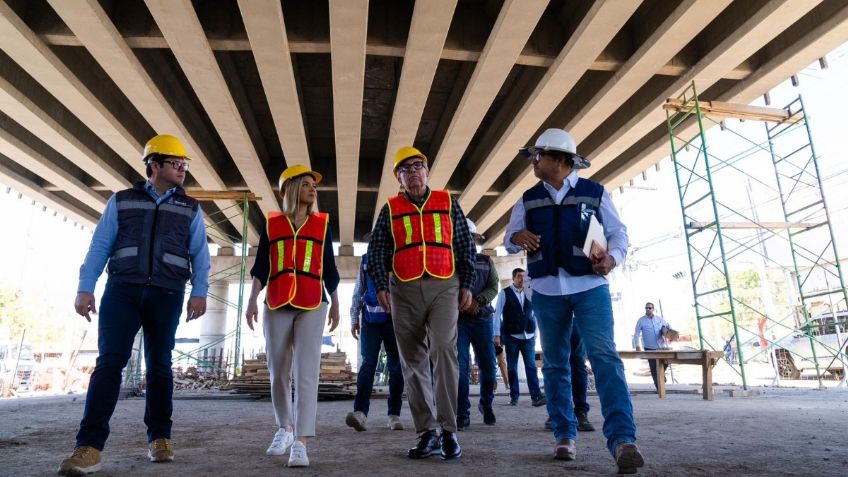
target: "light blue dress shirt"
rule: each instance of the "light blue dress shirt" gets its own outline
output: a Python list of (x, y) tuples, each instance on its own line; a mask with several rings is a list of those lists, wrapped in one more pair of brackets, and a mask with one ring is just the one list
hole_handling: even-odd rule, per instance
[(662, 336), (662, 329), (664, 325), (670, 327), (667, 321), (657, 315), (651, 317), (644, 315), (637, 321), (633, 341), (633, 347), (638, 349), (640, 341), (640, 334), (644, 349), (668, 349), (667, 341)]
[[(80, 269), (78, 292), (93, 292), (98, 278), (102, 273), (111, 254), (118, 233), (118, 214), (114, 193), (109, 199), (102, 215), (94, 231), (90, 246), (83, 264)], [(202, 209), (198, 208), (198, 212), (194, 217), (190, 225), (190, 231), (189, 254), (191, 262), (191, 296), (204, 297), (208, 294), (208, 274), (210, 267), (210, 258)], [(174, 193), (175, 188), (170, 189), (160, 196), (150, 182), (145, 182), (145, 189), (155, 201), (157, 205), (168, 199)]]
[[(606, 277), (595, 274), (580, 276), (573, 276), (560, 267), (558, 276), (548, 275), (536, 278), (528, 277), (529, 281), (528, 287), (535, 292), (550, 296), (568, 295), (579, 293), (608, 283)], [(622, 222), (606, 190), (604, 190), (600, 204), (598, 215), (599, 221), (603, 224), (604, 234), (608, 243), (608, 252), (614, 259), (617, 267), (622, 265), (626, 257), (627, 249), (629, 244), (626, 227)], [(519, 198), (512, 210), (509, 224), (504, 239), (504, 246), (509, 253), (517, 253), (521, 251), (521, 247), (512, 243), (511, 239), (514, 234), (526, 228), (526, 215), (522, 198)], [(558, 190), (546, 182), (542, 183), (556, 203), (560, 203), (570, 189), (576, 186), (578, 176), (576, 171), (572, 171), (564, 180), (563, 187)], [(576, 245), (582, 248), (582, 243)]]

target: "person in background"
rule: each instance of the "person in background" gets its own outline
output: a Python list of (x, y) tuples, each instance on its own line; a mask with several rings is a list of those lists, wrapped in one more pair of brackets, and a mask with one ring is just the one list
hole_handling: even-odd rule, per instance
[(144, 421), (147, 427), (148, 459), (152, 462), (169, 462), (175, 458), (171, 443), (173, 378), (171, 362), (187, 281), (192, 285), (186, 308), (187, 322), (205, 314), (210, 260), (203, 214), (198, 201), (186, 195), (182, 187), (189, 167), (187, 151), (175, 136), (162, 134), (153, 137), (146, 144), (142, 155), (148, 179), (111, 196), (93, 234), (89, 250), (80, 269), (78, 291), (74, 305), (76, 312), (91, 322), (91, 313), (98, 313), (93, 289), (108, 260), (108, 279), (101, 303), (98, 325), (98, 359), (88, 387), (83, 416), (72, 455), (61, 463), (57, 473), (61, 475), (81, 475), (98, 471), (101, 465), (101, 454), (110, 431), (109, 424), (119, 396), (123, 369), (129, 360), (136, 334), (143, 329), (146, 389)]
[[(279, 191), (282, 202), (282, 212), (269, 212), (266, 227), (261, 233), (255, 261), (251, 271), (253, 283), (245, 314), (248, 326), (252, 331), (258, 319), (258, 294), (265, 287), (264, 333), (271, 384), (271, 396), (278, 429), (265, 454), (282, 455), (289, 451), (288, 467), (308, 467), (307, 439), (315, 436), (322, 339), (325, 316), (332, 332), (339, 323), (339, 305), (337, 290), (340, 279), (334, 259), (328, 213), (316, 212), (317, 186), (323, 176), (298, 163), (284, 170), (279, 181)], [(292, 402), (292, 376), (296, 391)], [(329, 314), (327, 292), (330, 297)]]
[[(366, 431), (374, 378), (378, 362), (381, 346), (385, 349), (389, 379), (388, 414), (387, 427), (392, 430), (403, 430), (404, 427), (399, 417), (402, 405), (402, 396), (404, 388), (403, 378), (391, 315), (384, 310), (377, 299), (377, 292), (373, 281), (368, 274), (368, 257), (365, 253), (361, 258), (361, 263), (353, 293), (351, 311), (351, 335), (360, 341), (360, 363), (357, 378), (357, 390), (353, 405), (353, 411), (347, 414), (345, 423), (358, 431)], [(370, 239), (370, 232), (365, 238)]]
[[(641, 350), (643, 345), (646, 351), (662, 349), (668, 349), (668, 343), (663, 335), (663, 329), (670, 329), (669, 324), (660, 316), (654, 313), (654, 303), (648, 302), (645, 305), (645, 315), (639, 318), (636, 323), (633, 341), (633, 346), (637, 351)], [(651, 359), (648, 361), (653, 382), (656, 390), (658, 388), (657, 365), (655, 360)]]

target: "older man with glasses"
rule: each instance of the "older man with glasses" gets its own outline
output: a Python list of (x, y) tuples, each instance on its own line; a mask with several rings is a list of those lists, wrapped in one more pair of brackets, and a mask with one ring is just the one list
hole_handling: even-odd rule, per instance
[[(606, 276), (625, 259), (628, 243), (627, 233), (608, 194), (600, 183), (578, 177), (577, 170), (589, 167), (589, 160), (577, 154), (575, 139), (563, 129), (548, 129), (537, 138), (535, 146), (522, 149), (532, 160), (534, 172), (541, 182), (526, 191), (514, 206), (504, 240), (505, 248), (511, 253), (526, 251), (533, 310), (540, 330), (544, 361), (543, 371), (547, 409), (557, 443), (554, 449), (555, 459), (575, 460), (578, 425), (572, 400), (570, 356), (573, 322), (579, 329), (594, 373), (604, 419), (603, 429), (608, 449), (615, 459), (619, 473), (635, 473), (645, 462), (635, 443), (636, 431), (631, 400), (624, 374), (623, 364), (615, 348), (611, 299)], [(593, 215), (602, 224), (608, 248), (593, 247), (589, 257), (582, 252)]]
[(373, 230), (368, 250), (369, 273), (376, 286), (378, 300), (383, 309), (392, 315), (410, 409), (419, 443), (407, 453), (409, 458), (418, 459), (439, 453), (443, 459), (455, 459), (462, 455), (456, 435), (457, 427), (456, 416), (458, 391), (457, 324), (459, 310), (469, 310), (473, 307), (471, 289), (474, 281), (476, 249), (464, 215), (456, 199), (444, 190), (431, 190), (428, 186), (429, 175), (427, 157), (414, 147), (401, 147), (394, 156), (394, 173), (404, 192), (390, 198), (382, 208)]

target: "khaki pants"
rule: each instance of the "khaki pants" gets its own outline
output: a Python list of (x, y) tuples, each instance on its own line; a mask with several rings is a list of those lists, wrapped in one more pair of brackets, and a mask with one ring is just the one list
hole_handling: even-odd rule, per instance
[(390, 285), (392, 316), (410, 408), (416, 432), (420, 433), (441, 428), (452, 432), (456, 432), (456, 418), (458, 383), (458, 367), (456, 341), (457, 335), (458, 301), (459, 282), (456, 276), (446, 280), (432, 278), (401, 282), (393, 278)]
[[(264, 332), (271, 385), (271, 394), (277, 425), (281, 428), (291, 425), (297, 437), (315, 437), (315, 432), (322, 337), (327, 310), (327, 304), (322, 302), (319, 308), (310, 311), (285, 309), (271, 310), (266, 307), (264, 317)], [(293, 413), (291, 392), (292, 374), (294, 378), (295, 388), (294, 411)]]

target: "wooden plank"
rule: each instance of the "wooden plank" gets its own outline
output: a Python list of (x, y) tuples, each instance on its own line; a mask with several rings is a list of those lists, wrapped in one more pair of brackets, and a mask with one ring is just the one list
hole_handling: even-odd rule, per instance
[[(755, 106), (717, 101), (698, 101), (698, 107), (702, 114), (716, 118), (731, 118), (783, 123), (794, 123), (801, 119), (798, 113), (791, 115), (784, 109), (760, 106)], [(695, 109), (695, 101), (685, 101), (675, 98), (668, 98), (663, 106), (664, 110), (686, 113), (693, 113)]]

